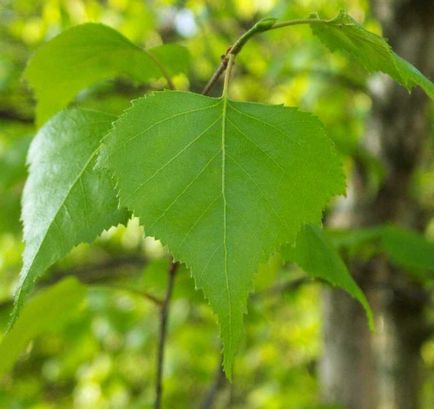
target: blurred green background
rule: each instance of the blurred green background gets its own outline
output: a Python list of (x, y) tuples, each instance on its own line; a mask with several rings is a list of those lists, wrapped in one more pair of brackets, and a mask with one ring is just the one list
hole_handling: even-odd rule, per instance
[[(0, 408), (17, 409), (75, 408), (80, 409), (150, 408), (154, 398), (155, 361), (158, 329), (158, 307), (144, 296), (144, 292), (163, 298), (169, 258), (160, 243), (144, 235), (135, 218), (127, 226), (105, 232), (94, 245), (79, 245), (66, 259), (53, 267), (37, 288), (42, 291), (65, 276), (76, 275), (87, 287), (79, 287), (84, 294), (69, 315), (56, 317), (28, 344), (16, 364), (0, 378)], [(25, 158), (28, 145), (36, 130), (33, 123), (35, 102), (22, 77), (26, 62), (38, 46), (71, 26), (91, 21), (103, 23), (117, 29), (137, 45), (147, 48), (168, 42), (176, 42), (187, 47), (191, 55), (190, 74), (173, 78), (177, 88), (199, 92), (220, 62), (220, 57), (234, 40), (262, 16), (274, 16), (283, 19), (302, 18), (317, 10), (323, 17), (333, 17), (342, 7), (372, 31), (380, 33), (380, 27), (372, 17), (367, 1), (303, 0), (286, 1), (270, 0), (195, 0), (188, 1), (154, 0), (45, 0), (0, 0), (0, 332), (6, 328), (14, 288), (21, 264), (20, 195), (26, 176)], [(178, 274), (171, 311), (165, 371), (165, 408), (205, 408), (209, 398), (217, 408), (330, 409), (338, 407), (321, 405), (317, 371), (318, 358), (322, 355), (320, 284), (306, 280), (304, 273), (292, 265), (283, 265), (277, 256), (263, 267), (257, 278), (246, 321), (246, 339), (236, 363), (233, 384), (228, 384), (221, 375), (218, 331), (215, 318), (185, 269)], [(371, 101), (366, 84), (366, 73), (341, 56), (330, 53), (312, 36), (307, 26), (269, 32), (257, 37), (246, 46), (237, 62), (230, 93), (234, 99), (300, 106), (320, 117), (341, 153), (347, 172), (353, 167), (352, 157), (357, 154), (368, 165), (370, 182), (375, 186), (382, 177), (382, 167), (359, 147)], [(120, 78), (100, 83), (80, 93), (74, 103), (118, 114), (129, 105), (129, 101), (150, 89), (160, 89), (166, 85), (163, 80), (144, 85)], [(434, 408), (434, 344), (432, 340), (422, 347), (422, 356), (427, 375), (421, 392), (424, 409)], [(432, 205), (434, 197), (433, 162), (416, 177), (422, 202)], [(218, 95), (221, 89), (217, 86), (212, 93)]]

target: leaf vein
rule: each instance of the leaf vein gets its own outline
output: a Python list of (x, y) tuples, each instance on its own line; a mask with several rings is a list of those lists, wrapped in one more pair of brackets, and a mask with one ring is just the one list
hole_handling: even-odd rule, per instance
[(132, 141), (138, 137), (141, 136), (150, 130), (159, 125), (174, 119), (175, 118), (184, 116), (190, 114), (211, 109), (219, 105), (220, 103), (219, 101), (218, 103), (205, 107), (195, 109), (187, 111), (179, 112), (173, 115), (160, 120), (156, 122), (155, 122), (147, 128), (146, 129), (139, 132), (130, 137), (125, 143), (128, 143)]
[(233, 127), (235, 127), (238, 132), (248, 141), (254, 146), (278, 167), (281, 171), (285, 173), (285, 171), (283, 167), (268, 153), (264, 150), (253, 140), (249, 137), (229, 118), (228, 119), (231, 123)]
[(219, 117), (214, 121), (202, 132), (184, 147), (170, 159), (158, 169), (148, 178), (143, 182), (135, 189), (134, 193), (136, 193), (145, 185), (171, 163), (185, 151), (189, 148), (196, 142), (201, 139), (202, 136), (208, 131), (219, 121), (221, 117)]
[(196, 219), (196, 220), (191, 226), (181, 241), (179, 245), (180, 250), (184, 244), (191, 233), (200, 221), (208, 212), (217, 201), (219, 198), (220, 200), (220, 193), (215, 199), (210, 202), (210, 203), (204, 210)]
[[(276, 126), (268, 122), (266, 122), (259, 118), (252, 115), (246, 113), (236, 108), (235, 108), (233, 104), (231, 104), (231, 109), (248, 118), (253, 119), (260, 123), (269, 127), (275, 130), (279, 133), (285, 137), (285, 139), (288, 139), (288, 136), (283, 130)], [(296, 139), (291, 139), (291, 142), (300, 145), (299, 141), (295, 140)]]
[(286, 228), (290, 229), (287, 223), (284, 219), (283, 220), (272, 204), (266, 197), (266, 196), (254, 179), (247, 171), (232, 155), (228, 154), (227, 153), (228, 158), (230, 158), (246, 175), (256, 187), (259, 194), (264, 201), (266, 203), (267, 203), (272, 212), (275, 216), (276, 217), (279, 224), (279, 225), (283, 224)]
[(229, 332), (229, 338), (231, 343), (233, 342), (232, 327), (232, 306), (231, 293), (229, 284), (228, 267), (228, 259), (227, 236), (227, 211), (226, 188), (226, 143), (225, 139), (226, 135), (227, 109), (228, 101), (227, 97), (224, 97), (222, 120), (221, 152), (222, 161), (221, 184), (221, 192), (223, 200), (223, 235), (224, 257), (224, 272), (225, 276), (226, 292), (229, 306), (228, 310)]
[[(159, 222), (176, 203), (179, 199), (194, 183), (205, 171), (216, 157), (218, 156), (219, 152), (217, 152), (203, 167), (199, 172), (184, 188), (173, 200), (166, 208), (163, 212), (149, 227), (150, 230)], [(146, 230), (146, 225), (145, 228)]]

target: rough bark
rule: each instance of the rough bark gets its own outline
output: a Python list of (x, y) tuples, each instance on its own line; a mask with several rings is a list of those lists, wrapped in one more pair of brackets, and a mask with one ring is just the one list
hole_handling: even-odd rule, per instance
[[(354, 275), (367, 294), (376, 315), (377, 329), (375, 334), (370, 333), (361, 309), (351, 298), (338, 291), (328, 291), (324, 300), (324, 353), (320, 368), (320, 374), (324, 399), (329, 402), (339, 403), (344, 409), (420, 409), (420, 394), (422, 378), (420, 348), (427, 335), (425, 316), (428, 297), (422, 288), (408, 279), (405, 273), (393, 267), (382, 256), (367, 262), (352, 260), (350, 266)], [(356, 163), (356, 170), (350, 184), (350, 194), (331, 220), (332, 225), (343, 227), (361, 227), (392, 222), (422, 230), (428, 217), (412, 195), (412, 176), (423, 160), (428, 145), (429, 133), (428, 111), (431, 104), (419, 89), (410, 94), (387, 79), (374, 80), (371, 87), (372, 97), (372, 108), (363, 145), (384, 165), (385, 177), (379, 189), (372, 192), (363, 163)], [(410, 61), (429, 77), (434, 76), (434, 2), (430, 0), (372, 0), (373, 12), (382, 24), (384, 33), (396, 52)]]

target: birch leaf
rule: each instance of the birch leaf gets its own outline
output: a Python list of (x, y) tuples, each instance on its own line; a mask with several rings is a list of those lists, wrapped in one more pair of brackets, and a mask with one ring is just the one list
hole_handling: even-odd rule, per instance
[(32, 142), (28, 156), (30, 166), (29, 175), (24, 189), (22, 203), (22, 218), (24, 226), (24, 236), (25, 248), (23, 256), (23, 266), (20, 275), (11, 324), (16, 320), (24, 299), (31, 289), (35, 280), (53, 264), (66, 254), (75, 246), (83, 242), (91, 242), (105, 229), (126, 221), (128, 217), (127, 211), (118, 209), (118, 201), (111, 178), (101, 169), (94, 169), (98, 149), (102, 138), (110, 129), (113, 117), (107, 114), (85, 110), (74, 109), (59, 113), (42, 128)]
[(42, 124), (52, 115), (66, 106), (79, 91), (99, 81), (122, 76), (141, 83), (164, 76), (161, 66), (170, 75), (188, 71), (189, 54), (184, 47), (174, 44), (167, 44), (147, 50), (139, 48), (117, 31), (105, 25), (93, 23), (87, 23), (79, 26), (72, 27), (41, 46), (30, 60), (25, 72), (24, 76), (34, 90), (37, 101), (36, 111), (38, 124)]
[(434, 97), (434, 84), (411, 64), (394, 53), (390, 46), (384, 38), (374, 33), (368, 31), (344, 11), (341, 11), (335, 18), (327, 22), (317, 22), (311, 23), (311, 28), (314, 34), (332, 51), (337, 50), (343, 52), (349, 57), (362, 66), (369, 72), (382, 72), (387, 74), (409, 90), (416, 86), (420, 86), (432, 100)]
[(243, 319), (253, 276), (261, 262), (265, 261), (285, 243), (294, 241), (302, 224), (319, 222), (323, 209), (333, 195), (344, 192), (344, 181), (339, 161), (332, 142), (326, 135), (320, 122), (310, 114), (300, 112), (294, 108), (233, 101), (226, 98), (214, 98), (183, 92), (163, 91), (134, 101), (133, 106), (117, 121), (106, 142), (100, 164), (112, 169), (118, 185), (121, 205), (127, 207), (139, 217), (147, 235), (154, 236), (167, 246), (176, 259), (182, 261), (190, 268), (197, 286), (203, 290), (218, 318), (224, 345), (224, 365), (227, 376), (231, 376), (233, 358), (242, 338)]

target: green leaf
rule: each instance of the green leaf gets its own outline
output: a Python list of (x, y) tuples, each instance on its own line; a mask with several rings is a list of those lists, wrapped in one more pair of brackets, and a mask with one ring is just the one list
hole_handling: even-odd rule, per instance
[(101, 24), (87, 23), (72, 28), (62, 33), (39, 48), (28, 64), (24, 76), (36, 93), (37, 105), (36, 111), (38, 124), (41, 124), (56, 112), (65, 107), (80, 90), (98, 81), (121, 76), (125, 76), (137, 82), (144, 82), (164, 76), (160, 65), (168, 64), (164, 68), (171, 75), (187, 71), (189, 56), (186, 48), (173, 44), (160, 46), (147, 51), (136, 46), (118, 32), (107, 26)]
[[(429, 241), (420, 234), (395, 226), (386, 226), (383, 231), (383, 245), (385, 253), (389, 256), (390, 260), (397, 265), (409, 270), (420, 278), (424, 278), (427, 276), (422, 272), (434, 272), (434, 243)], [(432, 279), (432, 274), (430, 274)]]
[(10, 370), (25, 347), (30, 340), (44, 333), (58, 329), (71, 320), (79, 311), (86, 296), (87, 292), (86, 288), (75, 279), (70, 277), (65, 279), (51, 287), (40, 292), (30, 299), (23, 308), (22, 313), (11, 330), (5, 334), (0, 343), (0, 376), (4, 374)]
[(434, 272), (434, 243), (428, 240), (419, 233), (396, 226), (392, 225), (379, 225), (375, 227), (336, 231), (328, 231), (333, 246), (338, 250), (342, 249), (349, 252), (350, 256), (356, 256), (359, 258), (365, 253), (365, 257), (370, 258), (381, 253), (386, 255), (393, 264), (406, 270), (416, 278), (424, 280), (433, 278), (432, 272)]
[(434, 99), (434, 83), (423, 75), (419, 70), (407, 61), (402, 58), (396, 54), (393, 53), (397, 67), (401, 74), (402, 78), (402, 82), (398, 81), (408, 89), (410, 89), (416, 86), (420, 86), (433, 101)]
[(107, 114), (86, 110), (72, 109), (58, 114), (41, 129), (31, 144), (28, 159), (30, 163), (29, 175), (23, 193), (22, 208), (25, 248), (23, 256), (23, 266), (20, 276), (12, 322), (16, 319), (24, 298), (30, 290), (35, 280), (49, 267), (72, 249), (77, 244), (94, 240), (103, 230), (126, 221), (128, 216), (126, 210), (118, 210), (118, 202), (111, 178), (101, 169), (93, 170), (102, 137), (110, 130), (113, 117)]
[(374, 227), (343, 229), (327, 229), (327, 235), (333, 246), (339, 251), (343, 251), (351, 257), (364, 255), (366, 257), (370, 258), (381, 251), (381, 241), (383, 232), (383, 228), (382, 224)]
[(106, 141), (107, 145), (102, 162), (113, 170), (116, 177), (121, 204), (132, 210), (144, 226), (146, 234), (158, 238), (168, 247), (175, 258), (185, 263), (191, 270), (197, 286), (203, 290), (219, 320), (225, 353), (224, 364), (226, 373), (230, 378), (233, 359), (242, 338), (242, 323), (253, 276), (260, 263), (265, 261), (285, 243), (294, 241), (301, 225), (320, 221), (322, 210), (332, 195), (344, 192), (344, 180), (339, 161), (332, 142), (326, 135), (320, 122), (310, 114), (300, 112), (293, 108), (232, 101), (225, 98), (214, 98), (183, 92), (163, 91), (134, 101), (133, 105), (115, 124)]
[(297, 263), (306, 273), (315, 278), (323, 279), (335, 286), (340, 287), (360, 302), (366, 313), (370, 328), (374, 329), (374, 323), (372, 311), (364, 294), (352, 277), (345, 264), (333, 246), (331, 241), (320, 227), (313, 225), (307, 225), (303, 227), (298, 236), (295, 246), (285, 252), (285, 257)]
[(418, 85), (429, 95), (431, 99), (434, 99), (434, 84), (421, 73), (416, 68), (393, 52), (390, 46), (384, 38), (366, 30), (344, 11), (341, 11), (338, 16), (329, 21), (310, 23), (312, 31), (331, 51), (339, 50), (345, 53), (363, 67), (369, 72), (375, 72), (379, 71), (387, 74), (402, 85), (408, 89)]

